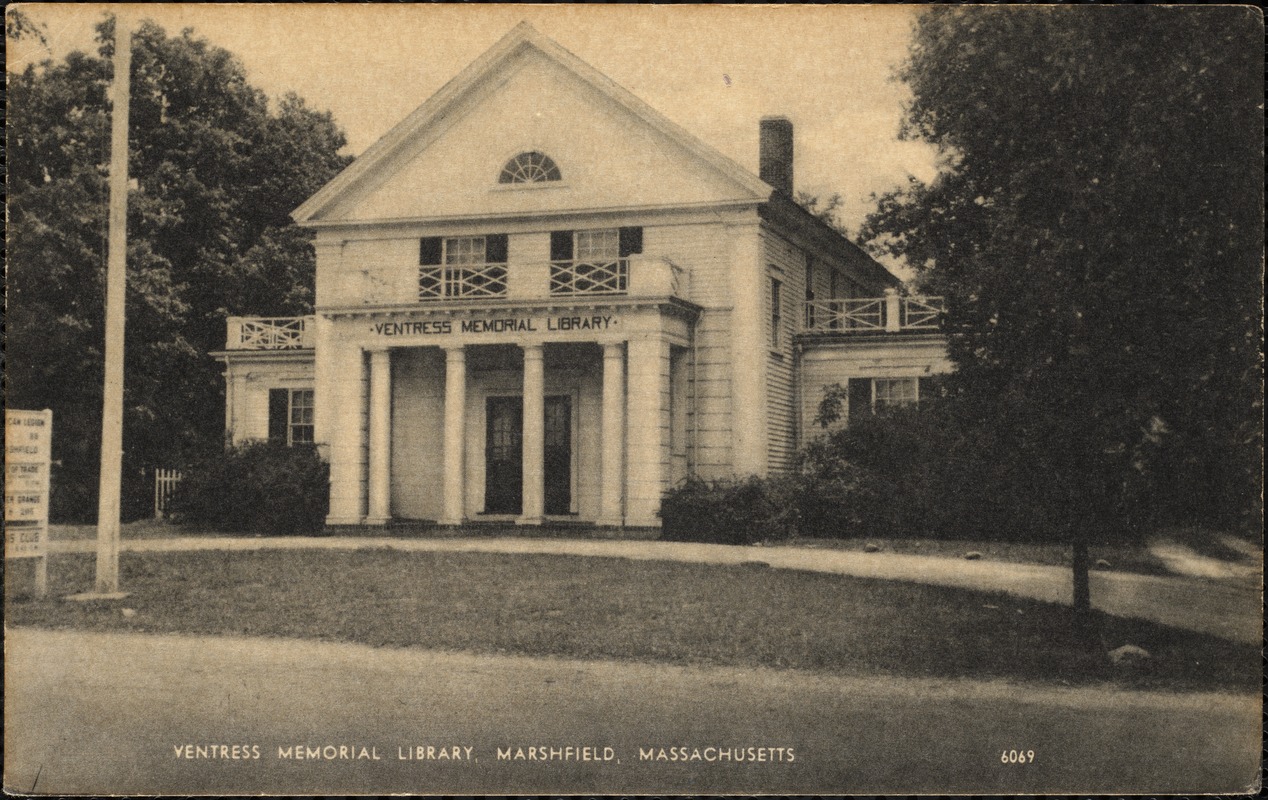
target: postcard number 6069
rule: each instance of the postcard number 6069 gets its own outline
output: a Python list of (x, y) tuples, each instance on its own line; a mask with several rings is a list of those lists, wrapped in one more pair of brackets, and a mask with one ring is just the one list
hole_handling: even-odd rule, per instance
[(1033, 763), (1035, 759), (1035, 752), (1032, 750), (1021, 751), (1017, 750), (1004, 750), (1001, 755), (1001, 762), (1012, 764), (1022, 764)]

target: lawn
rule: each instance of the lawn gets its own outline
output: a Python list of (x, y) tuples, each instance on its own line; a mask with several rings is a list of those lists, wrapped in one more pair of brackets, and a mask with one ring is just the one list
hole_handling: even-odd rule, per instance
[[(993, 677), (1070, 684), (1112, 682), (1144, 688), (1256, 690), (1260, 665), (1258, 648), (1144, 622), (1100, 616), (1102, 644), (1093, 654), (1077, 646), (1070, 634), (1069, 608), (1006, 596), (931, 586), (770, 569), (763, 566), (724, 566), (598, 558), (460, 553), (404, 553), (378, 549), (353, 551), (126, 553), (121, 556), (122, 585), (133, 594), (122, 602), (35, 601), (20, 579), (26, 570), (6, 573), (6, 624), (22, 626), (287, 637), (462, 651), (792, 668), (850, 674), (950, 677)], [(87, 589), (92, 583), (93, 557), (62, 555), (50, 559), (51, 597)], [(1127, 642), (1152, 652), (1149, 669), (1125, 673), (1107, 663), (1104, 652)]]

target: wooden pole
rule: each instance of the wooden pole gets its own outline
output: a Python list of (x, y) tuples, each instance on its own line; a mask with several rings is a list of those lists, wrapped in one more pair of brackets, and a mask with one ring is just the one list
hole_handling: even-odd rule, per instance
[(114, 77), (112, 86), (111, 145), (109, 200), (108, 256), (106, 283), (105, 344), (104, 352), (105, 364), (98, 516), (96, 580), (95, 591), (99, 594), (113, 594), (119, 591), (119, 552), (121, 497), (125, 311), (126, 287), (126, 228), (128, 185), (128, 122), (130, 98), (131, 29), (123, 14), (116, 14), (115, 21)]

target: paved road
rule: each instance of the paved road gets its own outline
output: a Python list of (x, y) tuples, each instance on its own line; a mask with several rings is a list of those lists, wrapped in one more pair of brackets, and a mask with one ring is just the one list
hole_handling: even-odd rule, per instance
[[(1065, 567), (889, 553), (868, 553), (780, 546), (752, 547), (648, 541), (494, 538), (412, 539), (358, 536), (335, 537), (183, 537), (125, 540), (122, 549), (147, 552), (215, 549), (237, 550), (329, 548), (335, 549), (388, 548), (409, 551), (449, 551), (554, 554), (731, 564), (762, 560), (773, 567), (885, 579), (910, 581), (989, 591), (998, 591), (1048, 602), (1071, 603), (1071, 571)], [(1113, 615), (1139, 618), (1248, 643), (1261, 643), (1263, 626), (1262, 597), (1258, 581), (1222, 582), (1177, 576), (1158, 576), (1098, 570), (1091, 575), (1093, 605)], [(92, 541), (51, 542), (52, 552), (91, 551)]]
[[(361, 792), (468, 793), (841, 793), (971, 792), (976, 793), (1246, 792), (1259, 773), (1260, 697), (1215, 693), (1179, 694), (1055, 688), (1007, 683), (839, 677), (768, 669), (713, 668), (465, 655), (314, 642), (21, 630), (6, 632), (5, 788), (43, 793), (236, 793), (349, 794)], [(639, 750), (679, 747), (717, 758), (715, 748), (764, 748), (764, 762), (641, 761)], [(559, 748), (594, 747), (599, 762), (499, 760), (498, 749)], [(279, 759), (279, 748), (296, 748), (375, 756), (379, 759)], [(232, 748), (259, 759), (188, 758), (199, 745)], [(457, 751), (462, 760), (401, 760), (421, 746)], [(1008, 749), (1034, 750), (1033, 764), (1001, 764)]]

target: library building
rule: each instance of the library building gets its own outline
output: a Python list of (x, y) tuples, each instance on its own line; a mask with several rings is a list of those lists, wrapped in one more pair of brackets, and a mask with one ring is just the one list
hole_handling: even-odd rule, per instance
[(848, 417), (893, 404), (918, 403), (923, 377), (949, 371), (938, 299), (906, 296), (896, 276), (793, 201), (794, 128), (786, 117), (761, 118), (757, 174), (715, 150), (524, 22), (454, 78), (293, 213), (297, 222), (315, 232), (316, 295), (311, 317), (230, 317), (224, 351), (227, 439), (234, 443), (269, 438), (316, 444), (330, 466), (329, 526), (379, 526), (396, 522), (552, 524), (570, 521), (629, 528), (658, 528), (661, 494), (690, 476), (712, 479), (790, 470), (798, 446), (823, 432), (812, 422), (827, 385), (849, 386)]

